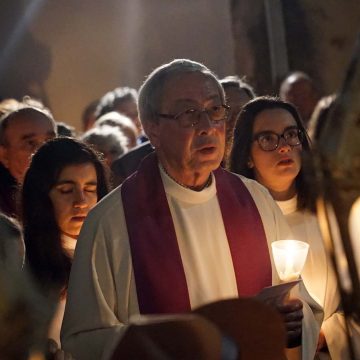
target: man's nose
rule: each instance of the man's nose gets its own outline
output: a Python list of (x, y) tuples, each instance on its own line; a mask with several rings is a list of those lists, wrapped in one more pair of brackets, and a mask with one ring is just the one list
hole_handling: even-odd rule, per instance
[(199, 122), (198, 126), (202, 129), (207, 130), (215, 128), (215, 125), (212, 120), (209, 114), (206, 110), (201, 110), (203, 111), (199, 112)]

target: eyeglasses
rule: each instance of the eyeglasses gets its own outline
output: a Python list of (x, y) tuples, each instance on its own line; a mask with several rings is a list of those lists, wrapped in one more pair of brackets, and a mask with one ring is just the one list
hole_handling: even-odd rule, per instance
[(260, 147), (264, 151), (273, 151), (277, 149), (279, 145), (281, 137), (283, 138), (286, 144), (290, 146), (296, 146), (300, 145), (303, 141), (304, 136), (302, 131), (296, 127), (287, 128), (281, 135), (271, 131), (267, 131), (261, 132), (257, 134), (253, 137), (253, 141), (257, 141)]
[(210, 121), (213, 126), (218, 126), (222, 125), (227, 118), (230, 108), (228, 105), (222, 104), (220, 105), (216, 105), (209, 108), (201, 110), (193, 108), (190, 108), (175, 115), (158, 113), (155, 115), (161, 117), (178, 121), (179, 125), (184, 128), (194, 127), (200, 123), (201, 115), (204, 111), (206, 113)]

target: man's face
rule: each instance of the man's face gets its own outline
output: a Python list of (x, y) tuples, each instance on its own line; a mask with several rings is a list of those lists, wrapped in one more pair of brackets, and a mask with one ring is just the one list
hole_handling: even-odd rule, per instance
[(304, 123), (307, 124), (310, 118), (319, 98), (312, 86), (310, 82), (304, 79), (301, 79), (289, 84), (287, 92), (283, 96), (284, 100), (293, 104), (297, 109)]
[(142, 132), (142, 128), (141, 123), (139, 119), (136, 101), (130, 99), (129, 100), (125, 100), (119, 103), (116, 108), (116, 111), (128, 117), (132, 120), (136, 127), (140, 134)]
[(25, 174), (29, 166), (31, 156), (38, 148), (42, 144), (55, 136), (55, 131), (53, 123), (44, 115), (40, 113), (28, 115), (22, 114), (11, 119), (4, 133), (5, 139), (5, 145), (0, 145), (0, 160), (18, 182), (22, 183)]
[[(206, 177), (213, 170), (219, 166), (223, 156), (225, 139), (225, 121), (214, 125), (206, 112), (202, 112), (196, 125), (192, 127), (182, 127), (178, 120), (158, 117), (158, 123), (154, 125), (155, 135), (151, 140), (156, 149), (160, 159), (163, 164), (177, 180), (188, 185), (193, 177)], [(223, 104), (219, 89), (214, 78), (200, 73), (181, 73), (173, 76), (166, 82), (163, 91), (163, 96), (158, 113), (175, 115), (190, 109), (201, 110), (209, 109)]]

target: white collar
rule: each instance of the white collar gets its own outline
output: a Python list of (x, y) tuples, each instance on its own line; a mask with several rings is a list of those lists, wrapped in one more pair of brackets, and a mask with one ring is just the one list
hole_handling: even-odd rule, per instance
[(280, 208), (283, 214), (284, 215), (288, 215), (297, 211), (297, 195), (295, 195), (295, 196), (288, 200), (282, 201), (276, 201), (277, 204)]
[(167, 175), (160, 164), (159, 165), (160, 173), (164, 186), (166, 193), (173, 197), (185, 202), (194, 204), (198, 203), (202, 203), (207, 201), (211, 198), (216, 195), (216, 184), (215, 177), (213, 173), (211, 173), (211, 177), (212, 177), (210, 186), (207, 187), (200, 191), (195, 191), (184, 187), (180, 185)]

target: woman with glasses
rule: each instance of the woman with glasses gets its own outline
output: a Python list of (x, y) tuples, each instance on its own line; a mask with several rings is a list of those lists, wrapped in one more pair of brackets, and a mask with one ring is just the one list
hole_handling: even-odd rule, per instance
[(246, 104), (240, 114), (235, 128), (233, 146), (229, 162), (229, 170), (256, 180), (267, 188), (285, 216), (291, 228), (295, 239), (309, 243), (310, 249), (302, 275), (304, 283), (309, 293), (324, 312), (324, 320), (321, 327), (318, 343), (318, 351), (322, 356), (328, 353), (334, 359), (347, 359), (346, 334), (344, 330), (344, 317), (338, 312), (339, 302), (336, 280), (326, 254), (315, 212), (315, 199), (313, 186), (305, 183), (305, 172), (302, 166), (302, 154), (311, 152), (309, 139), (299, 115), (295, 108), (291, 104), (272, 97), (258, 97)]

